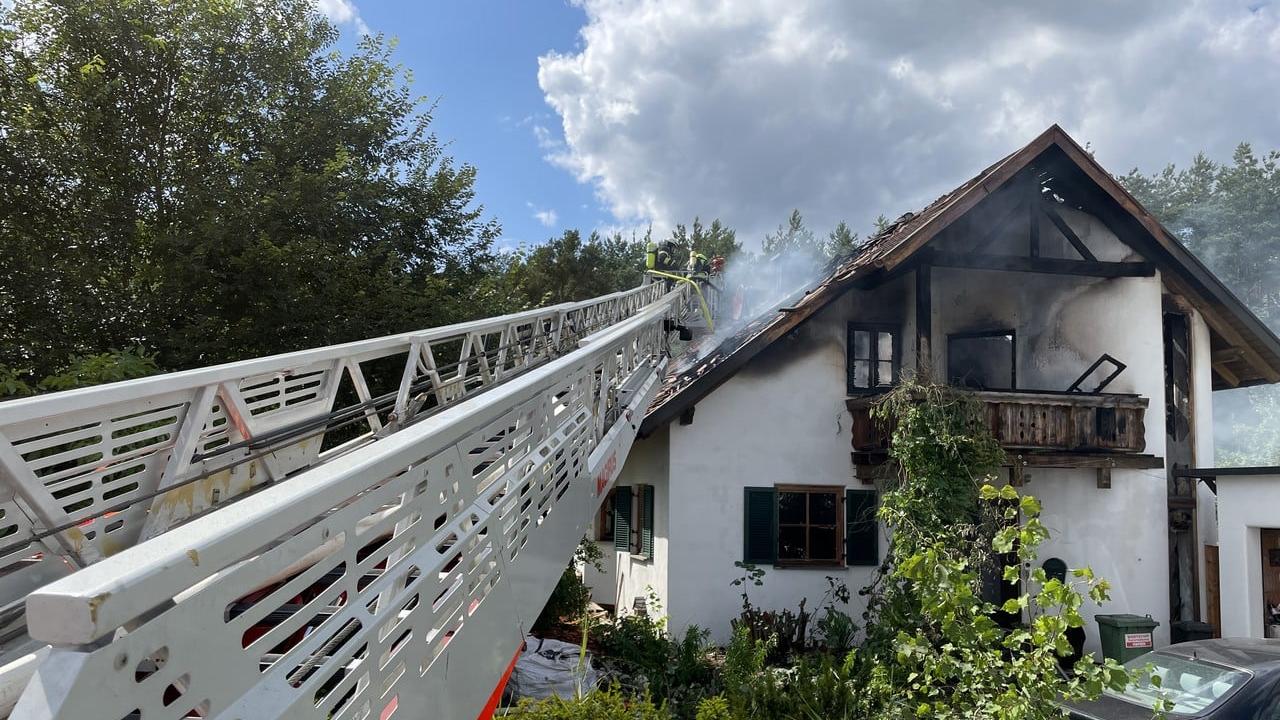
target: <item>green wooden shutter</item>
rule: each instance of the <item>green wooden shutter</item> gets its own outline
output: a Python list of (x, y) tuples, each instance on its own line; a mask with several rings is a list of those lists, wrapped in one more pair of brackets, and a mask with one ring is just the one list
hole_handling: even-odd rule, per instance
[(654, 506), (655, 494), (653, 485), (643, 485), (642, 490), (642, 509), (643, 514), (641, 526), (641, 555), (647, 558), (651, 558), (653, 554), (654, 520)]
[(754, 564), (772, 564), (776, 559), (777, 537), (776, 508), (776, 496), (774, 488), (745, 487), (744, 520), (744, 562)]
[(631, 543), (632, 492), (630, 486), (617, 486), (614, 493), (614, 541), (615, 549), (624, 552), (630, 552)]
[(873, 490), (846, 490), (846, 566), (876, 566), (879, 562), (879, 525), (876, 517), (877, 505), (877, 493)]

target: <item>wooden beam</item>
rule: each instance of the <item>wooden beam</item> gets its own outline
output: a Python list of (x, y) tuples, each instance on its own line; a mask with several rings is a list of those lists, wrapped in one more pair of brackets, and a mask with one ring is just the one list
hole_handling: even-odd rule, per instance
[(1031, 452), (1015, 453), (1011, 451), (1005, 464), (1015, 467), (1019, 465), (1028, 466), (1062, 468), (1080, 468), (1093, 469), (1106, 467), (1116, 469), (1151, 469), (1164, 468), (1165, 463), (1163, 458), (1147, 454), (1125, 453), (1051, 453)]
[(1083, 260), (1095, 262), (1098, 260), (1074, 231), (1053, 207), (1048, 205), (1042, 205), (1042, 211), (1081, 256)]
[(938, 266), (975, 269), (1113, 278), (1120, 277), (1150, 277), (1154, 275), (1154, 266), (1147, 262), (1108, 262), (982, 254), (972, 254), (936, 251), (930, 255), (929, 261)]
[(1029, 250), (1030, 257), (1040, 257), (1040, 226), (1039, 217), (1042, 200), (1040, 196), (1040, 184), (1032, 177), (1029, 183), (1030, 188), (1028, 198)]
[[(1232, 346), (1239, 349), (1250, 366), (1270, 383), (1280, 382), (1280, 373), (1268, 363), (1219, 311), (1218, 307), (1209, 302), (1196, 303), (1196, 308), (1210, 327)], [(1173, 291), (1188, 297), (1203, 297), (1178, 275), (1171, 273), (1163, 273), (1162, 281)]]
[(932, 313), (932, 298), (931, 267), (927, 262), (916, 267), (915, 276), (916, 329), (916, 363), (917, 373), (923, 376), (931, 365), (932, 355), (931, 349)]
[(1032, 160), (1056, 142), (1059, 135), (1064, 133), (1054, 125), (1022, 149), (1008, 156), (981, 174), (981, 181), (964, 187), (947, 199), (943, 208), (935, 212), (925, 223), (913, 230), (891, 254), (883, 259), (886, 269), (891, 270), (898, 265), (909, 260), (914, 253), (928, 243), (934, 235), (970, 210), (986, 197), (1000, 188), (1020, 171)]
[(1212, 352), (1212, 361), (1215, 363), (1222, 363), (1242, 360), (1244, 357), (1244, 351), (1238, 347), (1231, 347)]
[(1214, 362), (1212, 366), (1213, 371), (1218, 373), (1231, 387), (1240, 387), (1241, 379), (1236, 373), (1227, 367), (1225, 363), (1218, 363)]
[[(1244, 323), (1255, 322), (1258, 327), (1253, 333), (1265, 342), (1269, 336), (1274, 340), (1274, 335), (1237, 300), (1233, 298), (1219, 280), (1191, 253), (1181, 246), (1167, 230), (1118, 182), (1103, 169), (1091, 156), (1056, 125), (1044, 134), (1051, 136), (1046, 145), (1055, 145), (1105, 194), (1111, 197), (1127, 217), (1146, 231), (1158, 247), (1166, 253), (1174, 263), (1182, 268), (1187, 276), (1204, 287), (1205, 292), (1193, 287), (1191, 283), (1183, 280), (1178, 273), (1168, 272), (1161, 274), (1167, 286), (1180, 293), (1201, 300), (1196, 306), (1206, 317), (1210, 325), (1233, 345), (1245, 347), (1250, 364), (1269, 382), (1280, 382), (1280, 369), (1272, 366), (1226, 322), (1218, 312), (1210, 308), (1216, 304), (1229, 314), (1238, 315), (1242, 310)], [(1228, 310), (1227, 303), (1237, 305), (1236, 309)]]

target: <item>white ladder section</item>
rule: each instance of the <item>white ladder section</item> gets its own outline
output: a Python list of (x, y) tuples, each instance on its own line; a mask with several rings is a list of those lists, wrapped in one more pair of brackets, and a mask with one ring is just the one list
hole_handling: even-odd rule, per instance
[[(650, 284), (626, 293), (468, 324), (0, 404), (0, 458), (11, 497), (0, 505), (4, 549), (0, 600), (25, 604), (25, 617), (11, 611), (10, 656), (49, 644), (12, 717), (111, 720), (178, 718), (474, 718), (481, 713), (623, 461), (664, 368), (667, 329), (684, 314), (687, 294)], [(376, 394), (364, 382), (368, 369), (387, 359), (404, 364), (397, 390)], [(322, 449), (325, 432), (355, 422), (365, 428), (343, 443)], [(334, 412), (343, 384), (352, 402)]]

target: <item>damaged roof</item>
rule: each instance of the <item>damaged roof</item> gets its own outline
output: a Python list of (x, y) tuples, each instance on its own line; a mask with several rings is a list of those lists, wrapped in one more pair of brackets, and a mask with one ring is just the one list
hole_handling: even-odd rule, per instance
[(1022, 148), (995, 163), (916, 213), (906, 213), (877, 234), (850, 256), (833, 261), (818, 282), (776, 308), (763, 313), (707, 353), (697, 343), (715, 342), (706, 335), (689, 348), (687, 354), (698, 359), (691, 364), (673, 364), (641, 427), (640, 434), (645, 436), (675, 419), (731, 377), (751, 359), (853, 287), (870, 287), (925, 260), (920, 251), (932, 238), (1023, 171), (1052, 166), (1054, 177), (1046, 181), (1070, 188), (1089, 212), (1103, 220), (1120, 238), (1160, 268), (1165, 285), (1192, 303), (1209, 325), (1213, 342), (1214, 389), (1280, 382), (1280, 339), (1075, 141), (1056, 124)]

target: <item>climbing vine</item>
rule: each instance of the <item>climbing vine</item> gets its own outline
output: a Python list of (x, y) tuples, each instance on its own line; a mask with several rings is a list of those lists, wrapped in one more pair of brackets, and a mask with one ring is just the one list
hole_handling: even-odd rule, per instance
[[(981, 403), (961, 390), (905, 381), (876, 406), (875, 417), (892, 429), (891, 457), (897, 469), (882, 495), (878, 516), (892, 534), (887, 556), (874, 583), (863, 591), (868, 600), (866, 640), (858, 652), (857, 679), (862, 717), (988, 718), (1002, 720), (1061, 717), (1058, 701), (1097, 697), (1105, 687), (1122, 687), (1130, 676), (1112, 660), (1100, 664), (1087, 655), (1060, 675), (1059, 660), (1071, 653), (1066, 630), (1084, 625), (1080, 609), (1087, 601), (1106, 601), (1109, 586), (1085, 567), (1071, 571), (1067, 582), (1047, 578), (1039, 567), (1023, 576), (1048, 534), (1040, 520), (1040, 503), (1009, 486), (997, 487), (1001, 450), (987, 428)], [(982, 591), (994, 582), (1008, 583), (1022, 591), (998, 605)]]

